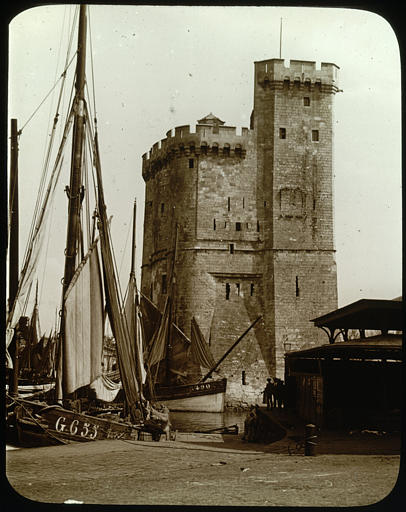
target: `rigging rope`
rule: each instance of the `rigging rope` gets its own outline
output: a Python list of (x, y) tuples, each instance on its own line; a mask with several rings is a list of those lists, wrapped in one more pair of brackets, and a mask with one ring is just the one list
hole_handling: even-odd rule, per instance
[[(47, 146), (46, 153), (41, 174), (41, 177), (31, 225), (28, 237), (28, 241), (26, 246), (23, 260), (25, 263), (30, 255), (30, 250), (33, 240), (37, 233), (39, 224), (38, 220), (39, 216), (43, 217), (43, 211), (45, 208), (47, 203), (47, 199), (43, 202), (42, 209), (41, 207), (45, 186), (45, 181), (48, 174), (50, 164), (51, 154), (54, 144), (59, 116), (59, 112), (63, 97), (66, 80), (66, 73), (72, 62), (76, 54), (76, 53), (69, 62), (69, 55), (72, 43), (74, 31), (74, 22), (71, 28), (70, 40), (65, 60), (65, 65), (64, 70), (60, 77), (46, 97), (43, 101), (40, 106), (44, 103), (47, 98), (55, 88), (59, 81), (62, 80), (60, 89), (49, 142)], [(20, 134), (33, 117), (40, 107), (38, 107), (34, 113), (23, 126), (20, 131)], [(68, 117), (65, 122), (65, 131), (66, 129), (66, 123), (68, 123)], [(50, 180), (52, 180), (53, 175), (52, 173)], [(47, 246), (49, 245), (49, 238)], [(45, 272), (45, 266), (43, 272)]]
[(91, 29), (90, 14), (90, 10), (89, 8), (88, 15), (89, 34), (90, 44), (91, 66), (92, 86), (93, 96), (94, 118), (95, 124), (97, 124), (96, 105), (95, 81), (94, 74), (94, 65), (93, 56), (92, 35)]
[(39, 105), (34, 111), (28, 119), (20, 130), (20, 134), (21, 133), (36, 114), (45, 102), (56, 87), (60, 81), (61, 79), (65, 79), (67, 70), (70, 66), (76, 55), (75, 53), (70, 61), (68, 65), (62, 73), (57, 81), (46, 95)]

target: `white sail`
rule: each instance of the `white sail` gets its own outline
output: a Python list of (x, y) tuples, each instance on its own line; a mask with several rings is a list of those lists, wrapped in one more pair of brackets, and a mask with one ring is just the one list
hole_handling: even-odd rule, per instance
[(102, 374), (103, 328), (103, 297), (99, 259), (95, 242), (77, 270), (65, 295), (64, 312), (66, 321), (65, 326), (64, 353), (64, 377), (68, 394), (83, 386), (88, 385), (96, 380)]

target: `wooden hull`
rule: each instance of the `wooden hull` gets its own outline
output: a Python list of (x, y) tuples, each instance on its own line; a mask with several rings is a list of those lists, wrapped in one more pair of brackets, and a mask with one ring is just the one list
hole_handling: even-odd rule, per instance
[[(45, 394), (52, 390), (55, 386), (55, 382), (48, 382), (50, 383), (36, 384), (19, 384), (18, 389), (18, 394), (24, 399), (30, 399), (30, 397), (34, 396), (41, 394)], [(6, 392), (8, 392), (8, 386), (6, 386)]]
[(75, 442), (85, 442), (98, 440), (117, 439), (138, 440), (139, 427), (108, 419), (88, 415), (65, 409), (56, 405), (49, 406), (44, 403), (25, 400), (19, 400), (15, 408), (13, 421), (16, 432), (16, 440), (18, 444), (25, 446), (32, 446), (56, 444)]
[(194, 412), (224, 412), (225, 395), (227, 380), (222, 378), (221, 380), (211, 381), (196, 384), (168, 387), (162, 387), (158, 389), (156, 398), (160, 403), (164, 403), (171, 411)]

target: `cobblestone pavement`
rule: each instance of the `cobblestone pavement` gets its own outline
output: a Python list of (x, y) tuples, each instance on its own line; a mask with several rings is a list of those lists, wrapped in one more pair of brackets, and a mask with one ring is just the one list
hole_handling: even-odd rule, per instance
[(305, 457), (300, 450), (288, 453), (286, 441), (267, 446), (245, 443), (235, 436), (220, 438), (203, 442), (162, 441), (157, 443), (137, 441), (101, 441), (59, 446), (11, 450), (7, 452), (7, 476), (11, 485), (20, 495), (38, 502), (62, 503), (71, 500), (92, 504), (174, 505), (291, 506), (343, 506), (366, 505), (380, 501), (390, 493), (396, 482), (399, 470), (399, 452), (372, 450), (373, 454), (321, 453), (314, 457)]

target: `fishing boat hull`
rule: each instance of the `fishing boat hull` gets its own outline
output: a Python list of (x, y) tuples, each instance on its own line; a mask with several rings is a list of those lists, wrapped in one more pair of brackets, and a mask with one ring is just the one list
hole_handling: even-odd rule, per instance
[(226, 378), (207, 382), (188, 385), (168, 387), (162, 387), (158, 389), (156, 399), (167, 406), (170, 411), (195, 412), (224, 412), (225, 396), (227, 382)]
[[(24, 399), (29, 399), (34, 396), (38, 397), (39, 394), (44, 394), (48, 393), (55, 388), (55, 382), (48, 382), (50, 383), (36, 384), (26, 384), (20, 385), (19, 383), (18, 390), (19, 395)], [(6, 385), (6, 392), (10, 391), (8, 385)]]
[(42, 402), (37, 402), (26, 400), (19, 400), (14, 409), (14, 415), (11, 421), (14, 432), (14, 439), (17, 444), (23, 446), (39, 446), (57, 444), (65, 444), (71, 442), (85, 442), (99, 440), (118, 439), (137, 440), (140, 429), (135, 426), (104, 418), (88, 415), (63, 408), (57, 405), (48, 405)]

